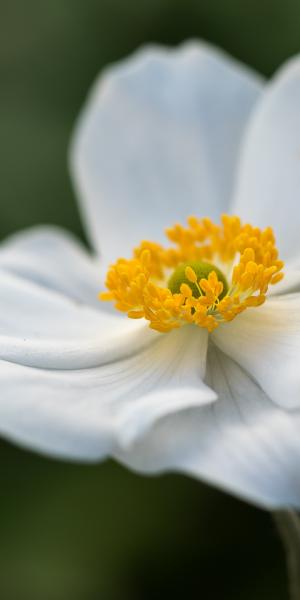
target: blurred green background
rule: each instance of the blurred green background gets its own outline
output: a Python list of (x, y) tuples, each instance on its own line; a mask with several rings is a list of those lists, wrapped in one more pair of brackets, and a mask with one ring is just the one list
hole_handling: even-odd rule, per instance
[[(145, 600), (173, 598), (238, 600), (287, 600), (285, 572), (281, 546), (269, 515), (231, 497), (182, 476), (139, 477), (112, 463), (96, 466), (73, 465), (41, 458), (2, 442), (0, 446), (0, 599), (7, 600)], [(175, 44), (188, 37), (202, 37), (219, 45), (268, 76), (289, 56), (300, 51), (300, 0), (244, 0), (224, 0), (220, 2), (184, 0), (0, 0), (0, 126), (1, 238), (19, 228), (42, 222), (62, 225), (83, 236), (66, 166), (68, 141), (74, 120), (93, 79), (103, 66), (124, 56), (143, 43), (151, 41)]]

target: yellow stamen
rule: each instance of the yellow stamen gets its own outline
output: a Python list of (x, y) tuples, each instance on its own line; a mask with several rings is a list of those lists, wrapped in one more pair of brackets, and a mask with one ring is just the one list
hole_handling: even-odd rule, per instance
[(186, 277), (189, 281), (193, 283), (197, 283), (197, 276), (194, 270), (189, 266), (188, 265), (185, 269), (185, 273)]
[(149, 321), (150, 327), (161, 332), (167, 332), (189, 322), (212, 331), (222, 323), (230, 321), (249, 307), (257, 307), (265, 302), (269, 285), (274, 285), (283, 279), (283, 262), (279, 260), (273, 232), (271, 228), (261, 230), (248, 224), (243, 225), (238, 217), (223, 215), (221, 224), (215, 224), (209, 218), (201, 219), (189, 217), (186, 228), (178, 224), (165, 232), (173, 245), (166, 248), (153, 242), (143, 241), (139, 247), (134, 250), (133, 257), (128, 260), (121, 258), (107, 272), (106, 286), (109, 291), (99, 294), (102, 300), (115, 302), (115, 307), (133, 319), (144, 318)]

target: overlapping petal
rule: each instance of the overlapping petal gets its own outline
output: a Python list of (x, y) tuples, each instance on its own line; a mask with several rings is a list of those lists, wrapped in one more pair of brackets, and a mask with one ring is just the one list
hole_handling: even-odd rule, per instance
[(160, 241), (164, 228), (177, 220), (183, 222), (189, 214), (217, 217), (228, 207), (233, 187), (234, 174), (245, 124), (254, 105), (261, 94), (262, 82), (259, 77), (222, 53), (205, 44), (194, 42), (172, 50), (153, 47), (137, 52), (135, 56), (110, 69), (96, 82), (76, 129), (71, 149), (71, 169), (90, 236), (95, 247), (109, 260), (131, 253), (132, 247), (144, 238)]
[(235, 198), (232, 208), (233, 212), (240, 215), (258, 226), (273, 226), (283, 258), (293, 258), (300, 253), (299, 220), (300, 162), (300, 61), (298, 57), (289, 61), (266, 87), (262, 99), (257, 105), (253, 117), (250, 121), (244, 143)]
[(202, 382), (206, 361), (207, 333), (195, 331), (188, 335), (187, 331), (178, 330), (166, 336), (156, 336), (152, 343), (135, 354), (131, 349), (131, 354), (93, 368), (51, 369), (29, 367), (0, 360), (0, 432), (6, 436), (40, 451), (59, 456), (87, 460), (102, 459), (118, 445), (124, 447), (151, 428), (157, 419), (190, 406), (198, 406), (215, 401), (215, 393)]
[(25, 365), (50, 369), (72, 369), (93, 367), (136, 352), (155, 339), (155, 333), (148, 330), (142, 322), (131, 321), (102, 313), (77, 302), (71, 300), (60, 294), (42, 287), (37, 284), (6, 272), (0, 270), (0, 358)]
[(71, 233), (54, 226), (36, 226), (28, 230), (19, 232), (7, 238), (0, 246), (0, 268), (19, 277), (33, 282), (46, 289), (55, 291), (76, 302), (104, 311), (109, 304), (99, 303), (98, 294), (103, 284), (104, 276), (102, 263), (91, 255), (84, 247)]
[(148, 472), (160, 472), (169, 470), (185, 472), (262, 506), (270, 508), (277, 508), (281, 506), (300, 506), (300, 476), (299, 471), (300, 449), (299, 431), (300, 421), (300, 412), (289, 413), (275, 405), (264, 393), (258, 385), (231, 359), (216, 348), (211, 347), (208, 356), (207, 382), (217, 391), (218, 401), (204, 407), (185, 411), (179, 414), (170, 415), (159, 421), (151, 431), (127, 450), (122, 449), (116, 452), (117, 458), (137, 471)]
[(300, 371), (299, 367), (300, 357), (300, 293), (293, 294), (270, 298), (259, 310), (250, 309), (231, 322), (229, 326), (225, 325), (220, 327), (213, 333), (213, 338), (220, 349), (242, 365), (256, 380), (274, 403), (287, 409), (300, 408)]

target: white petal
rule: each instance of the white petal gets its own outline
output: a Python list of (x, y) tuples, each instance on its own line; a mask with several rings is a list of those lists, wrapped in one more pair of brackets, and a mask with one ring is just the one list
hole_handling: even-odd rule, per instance
[(231, 210), (258, 226), (273, 226), (278, 240), (279, 248), (284, 258), (292, 257), (300, 252), (299, 224), (300, 220), (300, 205), (299, 201), (300, 179), (300, 59), (296, 58), (288, 62), (266, 88), (262, 101), (258, 104), (251, 121), (245, 139), (235, 199)]
[(98, 297), (99, 292), (103, 287), (102, 267), (98, 259), (92, 258), (81, 244), (68, 232), (52, 226), (38, 226), (13, 235), (6, 239), (0, 246), (0, 268), (18, 276), (31, 281), (45, 288), (54, 290), (75, 301), (94, 307), (99, 310), (107, 305), (99, 302)]
[(286, 293), (299, 292), (300, 290), (300, 259), (299, 257), (294, 260), (286, 262), (284, 269), (284, 277), (281, 282), (269, 288), (269, 292), (272, 296), (275, 295), (288, 294)]
[(207, 332), (191, 325), (172, 332), (166, 335), (154, 346), (147, 348), (142, 355), (135, 358), (136, 364), (142, 363), (142, 370), (139, 366), (139, 374), (144, 371), (147, 376), (147, 382), (148, 388), (143, 390), (143, 393), (136, 403), (130, 401), (119, 413), (119, 430), (118, 441), (119, 445), (126, 447), (144, 434), (154, 421), (172, 412), (177, 412), (192, 406), (199, 406), (212, 402), (216, 399), (216, 394), (203, 383), (206, 365), (206, 357), (208, 336)]
[(0, 324), (0, 358), (28, 365), (49, 368), (77, 368), (91, 367), (142, 348), (156, 336), (146, 328), (143, 322), (133, 322), (114, 311), (108, 315), (107, 304), (98, 301), (98, 294), (101, 287), (101, 271), (98, 260), (92, 259), (80, 244), (68, 233), (53, 227), (37, 227), (11, 236), (0, 246)]
[(189, 410), (163, 418), (145, 437), (125, 452), (122, 448), (116, 454), (117, 458), (134, 469), (144, 472), (160, 472), (170, 470), (181, 471), (195, 476), (247, 500), (268, 508), (291, 506), (300, 507), (300, 473), (299, 469), (300, 451), (299, 431), (300, 421), (300, 412), (288, 413), (273, 404), (249, 376), (233, 361), (215, 348), (210, 350), (208, 357), (208, 383), (215, 389), (219, 396), (218, 401), (201, 408)]
[(189, 214), (218, 217), (228, 206), (232, 191), (233, 177), (241, 139), (250, 111), (260, 95), (262, 84), (260, 78), (222, 53), (203, 43), (192, 42), (175, 49), (152, 47), (141, 50), (132, 57), (107, 71), (95, 84), (77, 126), (71, 149), (71, 168), (92, 242), (110, 260), (127, 255), (141, 239), (163, 240), (163, 229), (178, 220), (183, 222)]
[(25, 365), (40, 367), (62, 369), (71, 369), (92, 367), (136, 352), (160, 336), (151, 330), (141, 321), (133, 321), (127, 318), (121, 318), (100, 312), (77, 301), (72, 300), (53, 290), (49, 289), (0, 269), (0, 358)]
[(251, 374), (274, 402), (288, 409), (300, 407), (300, 293), (270, 298), (262, 307), (248, 310), (229, 323), (220, 326), (213, 334), (214, 341), (222, 351), (229, 355)]
[[(206, 332), (187, 327), (166, 335), (157, 336), (155, 343), (137, 354), (94, 369), (68, 370), (64, 371), (37, 369), (0, 361), (0, 430), (2, 434), (20, 443), (50, 454), (81, 459), (95, 460), (103, 457), (118, 444), (125, 445), (140, 437), (162, 416), (187, 407), (212, 402), (216, 396), (201, 380), (205, 369), (207, 337)], [(188, 394), (179, 399), (178, 390), (188, 389)]]
[(1, 387), (0, 404), (0, 431), (1, 435), (21, 445), (54, 456), (83, 459), (93, 456), (105, 457), (113, 446), (113, 430), (108, 422), (100, 416), (96, 419), (96, 408), (97, 390), (93, 388), (93, 379), (97, 369), (89, 369), (62, 371), (37, 369), (7, 362), (0, 360), (0, 383)]

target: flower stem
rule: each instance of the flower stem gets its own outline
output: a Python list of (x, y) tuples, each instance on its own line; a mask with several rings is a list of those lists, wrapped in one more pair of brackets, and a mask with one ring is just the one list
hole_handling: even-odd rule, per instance
[(292, 510), (285, 510), (272, 513), (275, 521), (285, 549), (286, 555), (288, 576), (289, 580), (290, 600), (300, 600), (300, 522), (298, 514)]

